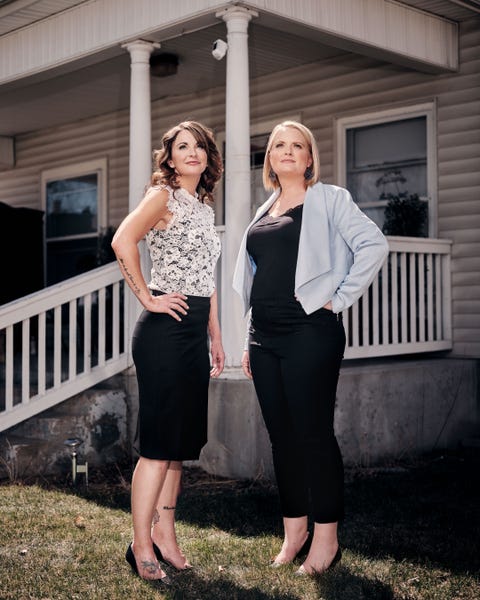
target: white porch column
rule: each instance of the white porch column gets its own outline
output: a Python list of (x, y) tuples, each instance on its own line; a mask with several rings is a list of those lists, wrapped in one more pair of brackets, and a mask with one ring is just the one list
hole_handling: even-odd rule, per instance
[(232, 279), (238, 250), (244, 230), (250, 220), (250, 195), (251, 191), (250, 170), (250, 122), (249, 99), (248, 32), (248, 23), (252, 17), (258, 16), (257, 12), (241, 7), (233, 6), (217, 13), (216, 17), (222, 17), (227, 26), (227, 38), (228, 46), (226, 68), (226, 114), (225, 137), (226, 142), (225, 173), (225, 247), (222, 259), (223, 265), (221, 298), (222, 334), (227, 366), (240, 366), (245, 334), (245, 321), (243, 317), (240, 299), (232, 288)]
[[(151, 52), (161, 44), (139, 40), (122, 45), (130, 52), (131, 62), (130, 101), (129, 161), (129, 213), (135, 208), (143, 197), (145, 187), (150, 178), (152, 169), (151, 118), (150, 71), (149, 63)], [(126, 318), (128, 319), (129, 345), (135, 322), (141, 311), (141, 305), (132, 293), (126, 293)], [(149, 261), (143, 240), (140, 245), (142, 271), (147, 277), (149, 269)]]

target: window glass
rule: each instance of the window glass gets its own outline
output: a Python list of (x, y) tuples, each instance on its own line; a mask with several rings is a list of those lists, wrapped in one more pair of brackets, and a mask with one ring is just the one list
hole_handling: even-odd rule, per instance
[[(347, 187), (364, 212), (382, 228), (385, 222), (385, 211), (390, 197), (395, 196), (406, 198), (416, 194), (420, 198), (425, 200), (428, 194), (427, 185), (427, 140), (426, 117), (423, 116), (366, 126), (349, 128), (346, 133), (347, 153)], [(427, 235), (428, 223), (425, 222), (421, 229), (421, 235)]]
[(104, 249), (110, 246), (108, 242), (112, 235), (112, 228), (107, 226), (106, 219), (107, 161), (104, 157), (89, 161), (57, 167), (44, 171), (41, 176), (42, 194), (42, 205), (44, 212), (45, 240), (44, 281), (47, 286), (77, 275), (111, 261), (111, 255), (105, 253)]
[(75, 235), (96, 234), (98, 230), (98, 173), (94, 173), (71, 178), (49, 181), (46, 185), (46, 234), (48, 239), (69, 237)]

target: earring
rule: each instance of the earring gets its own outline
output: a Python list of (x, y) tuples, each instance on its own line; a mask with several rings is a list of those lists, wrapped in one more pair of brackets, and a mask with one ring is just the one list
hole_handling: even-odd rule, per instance
[(277, 175), (276, 174), (273, 170), (274, 169), (270, 169), (269, 174), (269, 178), (273, 181), (275, 181), (277, 179)]
[(305, 170), (304, 175), (304, 177), (306, 180), (310, 180), (313, 176), (313, 172), (311, 167), (309, 165)]

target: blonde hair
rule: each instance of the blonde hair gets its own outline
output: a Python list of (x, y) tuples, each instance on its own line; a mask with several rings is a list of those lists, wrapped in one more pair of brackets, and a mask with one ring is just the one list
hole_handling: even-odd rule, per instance
[(264, 188), (268, 191), (273, 191), (279, 188), (280, 184), (277, 177), (273, 178), (271, 176), (272, 170), (270, 160), (270, 151), (275, 137), (280, 130), (288, 127), (296, 129), (301, 133), (307, 143), (312, 159), (312, 164), (310, 168), (312, 173), (312, 177), (304, 179), (306, 186), (310, 186), (316, 183), (320, 177), (320, 161), (318, 147), (312, 132), (304, 125), (298, 122), (288, 120), (280, 123), (275, 126), (270, 135), (268, 141), (265, 156), (263, 170), (263, 182)]

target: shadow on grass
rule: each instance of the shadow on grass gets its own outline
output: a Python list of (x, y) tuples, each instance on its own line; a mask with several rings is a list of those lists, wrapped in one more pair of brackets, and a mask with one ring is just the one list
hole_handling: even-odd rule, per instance
[(426, 457), (422, 463), (410, 468), (361, 476), (346, 486), (347, 517), (342, 525), (341, 534), (342, 543), (351, 550), (369, 558), (405, 560), (422, 565), (445, 568), (458, 573), (480, 574), (480, 560), (478, 550), (480, 546), (480, 499), (478, 475), (480, 471), (480, 457), (452, 453)]
[[(168, 598), (182, 600), (205, 598), (228, 598), (236, 600), (298, 600), (302, 597), (300, 592), (293, 594), (276, 590), (269, 593), (263, 591), (257, 587), (243, 588), (227, 579), (220, 580), (204, 579), (195, 574), (195, 571), (191, 571), (187, 574), (181, 574), (175, 579), (168, 593)], [(391, 600), (395, 598), (393, 590), (387, 585), (377, 580), (371, 580), (366, 577), (360, 577), (351, 573), (345, 567), (340, 567), (326, 576), (319, 576), (315, 584), (319, 598), (326, 600)]]
[[(374, 470), (361, 469), (350, 473), (345, 487), (346, 505), (346, 518), (340, 525), (339, 537), (344, 548), (370, 559), (383, 559), (390, 557), (396, 560), (406, 560), (420, 565), (446, 568), (454, 572), (480, 574), (480, 498), (479, 487), (480, 457), (458, 452), (425, 457), (414, 464)], [(269, 534), (282, 536), (281, 514), (275, 486), (259, 483), (238, 482), (210, 484), (186, 486), (179, 505), (178, 518), (186, 522), (205, 527), (215, 526), (238, 536), (253, 536)]]
[(318, 597), (327, 600), (394, 600), (395, 596), (394, 592), (391, 587), (378, 580), (374, 580), (352, 574), (347, 568), (341, 566), (336, 568), (334, 573), (324, 576), (317, 577), (316, 585), (318, 592)]
[[(424, 566), (443, 568), (459, 573), (480, 574), (480, 558), (477, 550), (480, 546), (480, 499), (479, 488), (480, 456), (467, 454), (460, 451), (427, 456), (409, 465), (397, 465), (387, 469), (359, 469), (349, 472), (345, 488), (346, 500), (346, 519), (340, 526), (339, 536), (343, 547), (368, 559), (386, 559), (405, 560)], [(185, 523), (207, 528), (214, 527), (240, 537), (270, 535), (283, 536), (279, 504), (275, 486), (264, 482), (235, 481), (209, 475), (198, 469), (186, 467), (183, 490), (177, 506), (177, 519)], [(117, 468), (118, 473), (98, 474), (97, 479), (88, 489), (80, 485), (75, 489), (64, 485), (62, 489), (104, 506), (130, 511), (130, 481), (132, 464), (126, 467)], [(380, 598), (389, 598), (387, 590), (381, 590)], [(376, 583), (366, 582), (367, 594), (369, 586), (375, 588)]]
[(168, 593), (168, 599), (182, 600), (215, 599), (246, 600), (299, 600), (299, 596), (277, 591), (268, 593), (258, 587), (243, 588), (226, 578), (217, 580), (211, 579), (205, 579), (199, 576), (193, 570), (188, 573), (182, 574), (177, 576), (170, 587)]
[(178, 518), (186, 522), (202, 527), (216, 527), (240, 537), (275, 534), (279, 534), (281, 530), (281, 513), (276, 488), (266, 483), (252, 483), (246, 482), (230, 483), (226, 482), (222, 485), (214, 484), (208, 486), (186, 485), (179, 502)]

